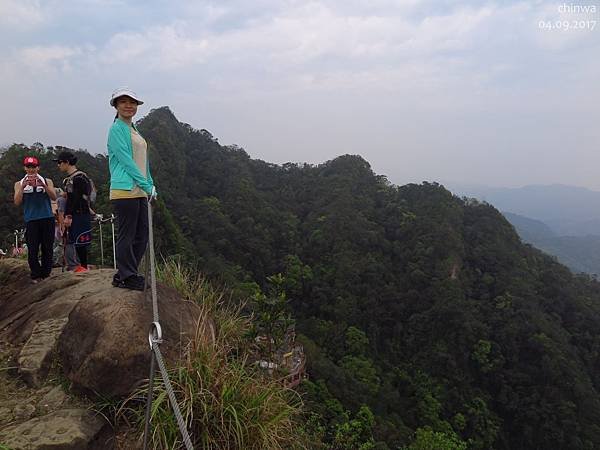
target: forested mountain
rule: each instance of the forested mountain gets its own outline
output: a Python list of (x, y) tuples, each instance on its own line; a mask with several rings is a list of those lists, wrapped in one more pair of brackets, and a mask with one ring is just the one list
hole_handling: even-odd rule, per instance
[[(490, 204), (458, 198), (437, 183), (395, 186), (374, 172), (360, 156), (345, 155), (319, 165), (295, 164), (276, 165), (250, 158), (241, 148), (221, 146), (210, 133), (179, 123), (168, 108), (159, 108), (140, 121), (139, 128), (150, 144), (151, 163), (160, 198), (157, 222), (161, 253), (179, 254), (206, 273), (242, 291), (254, 281), (264, 288), (270, 275), (282, 273), (287, 297), (308, 355), (310, 379), (303, 388), (310, 411), (306, 426), (335, 449), (459, 448), (482, 449), (600, 449), (600, 284), (586, 276), (577, 276), (542, 252), (523, 244), (509, 222)], [(8, 201), (12, 195), (12, 184), (20, 172), (21, 146), (12, 146), (0, 158), (0, 192)], [(99, 179), (106, 195), (106, 158), (88, 156), (80, 165)], [(10, 234), (19, 215), (13, 206), (1, 204), (1, 234)], [(39, 149), (46, 162), (55, 149)]]

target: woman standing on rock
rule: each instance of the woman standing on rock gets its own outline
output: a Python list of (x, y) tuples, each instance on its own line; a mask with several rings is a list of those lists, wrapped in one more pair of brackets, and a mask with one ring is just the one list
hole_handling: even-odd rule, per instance
[(143, 103), (135, 93), (127, 88), (120, 88), (113, 92), (109, 104), (115, 108), (117, 113), (108, 135), (108, 149), (110, 176), (110, 199), (117, 217), (118, 233), (116, 244), (116, 258), (117, 272), (113, 278), (113, 286), (143, 291), (144, 277), (138, 274), (138, 268), (148, 243), (148, 203), (156, 197), (156, 191), (150, 172), (147, 154), (147, 144), (133, 123), (138, 106)]

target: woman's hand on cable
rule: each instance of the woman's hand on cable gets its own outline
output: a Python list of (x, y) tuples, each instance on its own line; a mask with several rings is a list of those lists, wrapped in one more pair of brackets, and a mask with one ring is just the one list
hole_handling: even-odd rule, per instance
[(148, 195), (148, 201), (151, 202), (155, 200), (156, 200), (158, 194), (156, 189), (153, 185), (151, 191)]

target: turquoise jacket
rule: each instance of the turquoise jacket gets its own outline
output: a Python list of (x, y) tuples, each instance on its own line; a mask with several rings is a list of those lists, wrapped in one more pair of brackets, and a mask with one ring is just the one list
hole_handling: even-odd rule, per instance
[(110, 189), (131, 190), (137, 185), (148, 194), (152, 193), (152, 188), (154, 184), (150, 172), (148, 154), (146, 159), (147, 163), (146, 172), (148, 177), (144, 177), (138, 168), (133, 158), (133, 149), (131, 137), (131, 131), (129, 125), (120, 119), (116, 119), (109, 130), (107, 148), (108, 146), (109, 168), (111, 177), (110, 184)]

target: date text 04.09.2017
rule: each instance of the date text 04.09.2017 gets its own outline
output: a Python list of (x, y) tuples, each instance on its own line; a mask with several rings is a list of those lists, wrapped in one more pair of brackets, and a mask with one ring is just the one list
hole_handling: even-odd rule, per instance
[(537, 23), (539, 28), (545, 30), (561, 30), (565, 31), (572, 30), (586, 30), (591, 31), (595, 29), (597, 24), (597, 20), (557, 20), (553, 21), (549, 20), (541, 20)]

